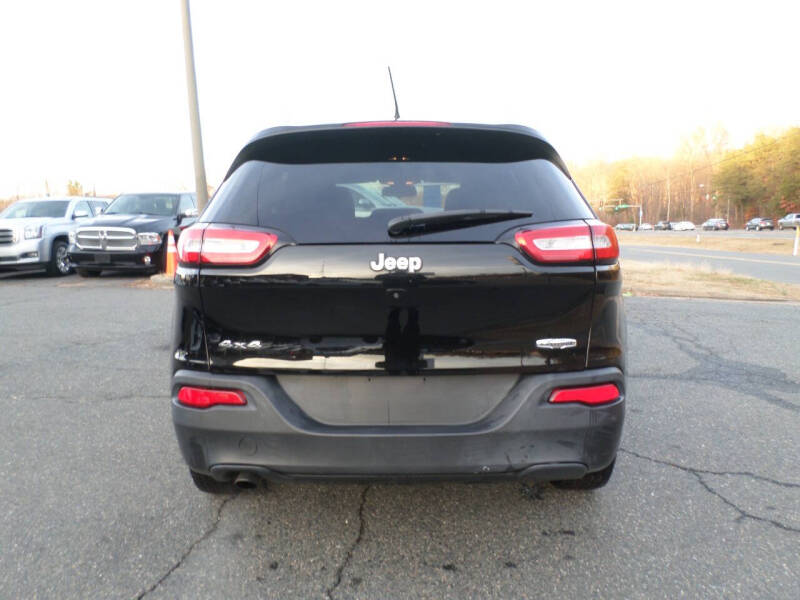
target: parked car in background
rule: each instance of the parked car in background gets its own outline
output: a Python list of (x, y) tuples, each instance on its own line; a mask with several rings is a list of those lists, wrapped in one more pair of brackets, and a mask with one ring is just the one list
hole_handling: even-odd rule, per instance
[(641, 231), (652, 231), (654, 230), (654, 226), (652, 224), (648, 223), (641, 223), (638, 229)]
[[(173, 325), (171, 411), (180, 448), (197, 488), (210, 493), (257, 486), (263, 479), (505, 478), (555, 482), (561, 487), (586, 490), (602, 487), (611, 475), (623, 424), (625, 401), (625, 333), (618, 245), (614, 230), (597, 219), (571, 180), (560, 156), (535, 132), (522, 126), (390, 122), (267, 129), (243, 147), (198, 223), (183, 232), (179, 241)], [(392, 196), (409, 200), (402, 206), (366, 210), (350, 192), (353, 185), (389, 180), (418, 190), (433, 180), (439, 188), (421, 207), (410, 189)]]
[(729, 224), (727, 220), (723, 218), (711, 218), (702, 224), (702, 230), (729, 230)]
[(80, 224), (101, 213), (108, 203), (107, 199), (90, 197), (60, 197), (23, 200), (15, 202), (0, 213), (0, 270), (34, 270), (44, 268), (51, 275), (66, 275), (72, 270), (67, 254), (69, 234)]
[(687, 231), (696, 229), (695, 225), (689, 221), (683, 221), (675, 223), (671, 223), (673, 230), (678, 231)]
[(668, 221), (658, 221), (654, 227), (655, 230), (671, 230), (672, 228), (672, 223)]
[(616, 231), (617, 230), (624, 231), (635, 231), (636, 227), (635, 223), (620, 223), (615, 226)]
[(796, 228), (800, 227), (800, 213), (788, 213), (786, 216), (778, 220), (779, 231), (785, 228)]
[(775, 223), (773, 219), (757, 217), (752, 219), (745, 224), (745, 230), (748, 231), (752, 230), (759, 231), (763, 229), (767, 229), (774, 230), (775, 226)]
[(195, 222), (197, 215), (195, 193), (137, 193), (120, 195), (108, 206), (102, 215), (83, 223), (74, 231), (70, 233), (68, 254), (78, 274), (83, 277), (96, 276), (104, 270), (136, 270), (148, 272), (163, 271), (168, 232), (172, 230), (176, 240), (182, 230)]

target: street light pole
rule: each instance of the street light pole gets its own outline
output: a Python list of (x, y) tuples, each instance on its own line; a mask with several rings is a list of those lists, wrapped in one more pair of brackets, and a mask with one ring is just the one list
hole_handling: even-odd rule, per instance
[(204, 163), (196, 79), (195, 70), (190, 15), (189, 0), (180, 0), (182, 16), (183, 35), (187, 86), (190, 122), (192, 139), (193, 157), (198, 210), (202, 212), (208, 202), (208, 195)]

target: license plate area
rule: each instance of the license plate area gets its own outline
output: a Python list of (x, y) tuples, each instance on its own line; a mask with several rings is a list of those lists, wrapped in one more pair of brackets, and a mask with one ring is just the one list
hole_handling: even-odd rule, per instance
[(111, 263), (110, 254), (106, 253), (99, 253), (94, 255), (94, 262), (100, 264), (106, 264)]

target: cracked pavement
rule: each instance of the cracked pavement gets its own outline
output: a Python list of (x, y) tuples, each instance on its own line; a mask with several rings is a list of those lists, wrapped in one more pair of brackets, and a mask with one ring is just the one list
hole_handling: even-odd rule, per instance
[(591, 494), (518, 484), (284, 484), (224, 498), (197, 493), (180, 458), (171, 428), (167, 397), (171, 291), (130, 288), (131, 278), (107, 277), (86, 282), (30, 276), (0, 279), (0, 478), (0, 597), (200, 598), (465, 598), (611, 597), (642, 598), (702, 597), (800, 598), (800, 323), (798, 305), (643, 298), (626, 299), (629, 328), (629, 401), (626, 428), (616, 471), (608, 487)]

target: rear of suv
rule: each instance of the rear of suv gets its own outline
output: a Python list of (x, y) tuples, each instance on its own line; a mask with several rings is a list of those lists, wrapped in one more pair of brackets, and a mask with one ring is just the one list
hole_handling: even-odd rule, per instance
[(536, 132), (524, 127), (393, 121), (266, 130), (243, 148), (199, 222), (184, 231), (178, 243), (172, 386), (172, 417), (181, 451), (198, 488), (212, 493), (253, 486), (262, 480), (322, 479), (519, 478), (587, 490), (605, 485), (611, 475), (623, 424), (625, 397), (624, 357), (625, 339), (618, 243), (612, 229), (596, 219), (555, 150)]

